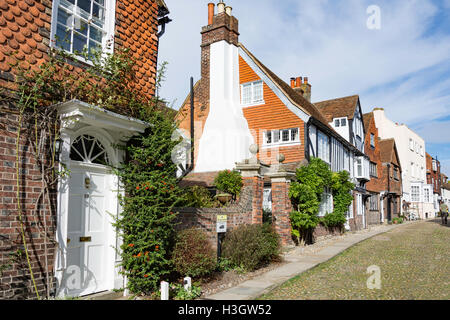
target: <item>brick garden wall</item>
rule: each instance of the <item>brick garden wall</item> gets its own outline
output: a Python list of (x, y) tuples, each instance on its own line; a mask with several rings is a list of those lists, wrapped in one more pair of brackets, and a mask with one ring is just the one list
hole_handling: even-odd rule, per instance
[[(253, 203), (258, 202), (254, 194), (253, 186), (247, 185), (242, 188), (240, 197), (237, 203), (225, 208), (178, 208), (173, 210), (178, 212), (176, 223), (176, 229), (181, 230), (193, 228), (203, 230), (207, 235), (213, 248), (217, 250), (217, 232), (216, 227), (217, 215), (227, 215), (227, 233), (233, 230), (238, 226), (244, 224), (252, 224)], [(262, 197), (260, 202), (262, 205)]]

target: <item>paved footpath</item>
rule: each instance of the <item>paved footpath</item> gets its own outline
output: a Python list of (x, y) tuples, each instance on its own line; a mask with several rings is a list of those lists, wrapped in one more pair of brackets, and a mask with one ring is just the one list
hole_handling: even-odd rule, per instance
[(319, 251), (311, 254), (302, 254), (304, 248), (297, 247), (283, 255), (283, 259), (287, 263), (280, 267), (263, 274), (250, 280), (248, 280), (236, 286), (214, 294), (205, 297), (204, 300), (252, 300), (268, 292), (290, 279), (316, 266), (329, 260), (349, 248), (360, 242), (379, 234), (387, 232), (393, 229), (414, 223), (421, 223), (419, 222), (409, 222), (399, 225), (389, 225), (377, 226), (372, 230), (363, 230), (359, 232), (350, 233), (339, 239), (337, 239)]

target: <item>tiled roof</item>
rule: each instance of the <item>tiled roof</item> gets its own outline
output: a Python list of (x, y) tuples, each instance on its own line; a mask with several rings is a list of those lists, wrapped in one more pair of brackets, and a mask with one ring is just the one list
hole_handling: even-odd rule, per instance
[(391, 163), (393, 160), (394, 150), (395, 140), (393, 139), (387, 139), (383, 140), (379, 140), (379, 144), (381, 160), (384, 163)]
[(311, 103), (295, 90), (288, 84), (282, 80), (275, 74), (258, 60), (241, 42), (239, 45), (244, 51), (255, 63), (273, 82), (296, 107), (305, 112), (315, 119), (319, 123), (324, 127), (338, 140), (344, 145), (351, 148), (356, 151), (359, 152), (356, 148), (335, 131), (334, 128), (329, 125), (329, 122), (319, 109), (318, 109), (316, 105)]
[(371, 112), (369, 113), (363, 114), (363, 118), (364, 126), (366, 129), (367, 131), (368, 129), (372, 118), (374, 117), (373, 112)]
[(332, 122), (334, 118), (338, 118), (347, 117), (350, 121), (354, 116), (356, 107), (359, 99), (359, 95), (354, 95), (352, 96), (335, 99), (318, 102), (313, 103), (317, 107), (327, 120), (328, 122)]
[(329, 127), (331, 130), (335, 130), (329, 126), (326, 120), (317, 108), (296, 91), (289, 85), (281, 79), (269, 69), (264, 65), (241, 43), (238, 44), (245, 52), (260, 68), (279, 88), (291, 101), (296, 107), (310, 115)]

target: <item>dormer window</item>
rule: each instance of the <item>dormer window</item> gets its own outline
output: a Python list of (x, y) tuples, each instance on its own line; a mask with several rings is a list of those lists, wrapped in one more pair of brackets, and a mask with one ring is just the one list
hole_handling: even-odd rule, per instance
[(51, 32), (51, 38), (53, 45), (66, 51), (77, 55), (84, 60), (80, 53), (87, 49), (88, 55), (95, 51), (112, 51), (112, 41), (114, 36), (115, 16), (115, 0), (54, 0), (53, 4)]
[(264, 102), (263, 97), (264, 99), (263, 92), (263, 83), (260, 79), (260, 81), (251, 82), (247, 83), (241, 85), (241, 104), (244, 105), (250, 105), (263, 104)]

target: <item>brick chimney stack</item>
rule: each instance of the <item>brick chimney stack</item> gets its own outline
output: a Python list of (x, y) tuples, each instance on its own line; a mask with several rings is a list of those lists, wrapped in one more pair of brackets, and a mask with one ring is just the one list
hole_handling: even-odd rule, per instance
[(311, 102), (311, 86), (308, 81), (308, 77), (305, 77), (303, 82), (301, 86), (301, 90), (302, 89), (304, 93), (303, 94), (304, 98)]

